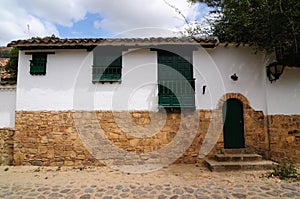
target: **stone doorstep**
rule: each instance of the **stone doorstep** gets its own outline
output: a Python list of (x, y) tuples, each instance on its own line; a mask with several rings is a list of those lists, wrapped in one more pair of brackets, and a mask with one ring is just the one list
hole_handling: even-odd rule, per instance
[(276, 165), (276, 163), (272, 161), (267, 160), (253, 161), (249, 161), (229, 162), (221, 161), (211, 160), (206, 160), (205, 164), (206, 164), (211, 171), (227, 171), (246, 170), (268, 170), (273, 169)]
[(245, 154), (246, 153), (246, 149), (242, 148), (241, 149), (239, 148), (237, 149), (222, 149), (221, 152), (223, 154)]
[(223, 162), (221, 161), (257, 161), (262, 160), (262, 156), (257, 154), (216, 154), (215, 156), (215, 160)]

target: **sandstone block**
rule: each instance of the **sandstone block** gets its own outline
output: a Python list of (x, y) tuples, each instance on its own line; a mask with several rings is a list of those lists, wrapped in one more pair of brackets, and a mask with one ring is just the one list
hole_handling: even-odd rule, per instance
[(42, 145), (38, 147), (38, 153), (43, 153), (41, 154), (46, 153), (47, 153), (48, 149), (47, 146), (42, 146)]
[(64, 161), (64, 165), (67, 166), (74, 166), (74, 162), (72, 161)]
[(25, 157), (23, 153), (17, 152), (14, 154), (14, 164), (17, 166), (22, 165), (24, 161), (24, 157)]
[(85, 158), (85, 155), (79, 155), (78, 154), (77, 159), (82, 160), (86, 159)]

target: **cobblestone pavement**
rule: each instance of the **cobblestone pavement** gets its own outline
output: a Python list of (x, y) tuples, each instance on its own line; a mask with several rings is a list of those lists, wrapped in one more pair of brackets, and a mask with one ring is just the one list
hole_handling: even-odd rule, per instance
[(40, 199), (47, 198), (78, 198), (82, 199), (97, 198), (110, 199), (135, 198), (140, 199), (144, 198), (173, 199), (180, 198), (184, 199), (193, 198), (212, 198), (216, 199), (229, 198), (300, 198), (300, 182), (291, 182), (283, 181), (261, 177), (267, 171), (258, 171), (252, 172), (248, 171), (236, 172), (211, 172), (203, 167), (196, 167), (193, 165), (170, 165), (172, 166), (151, 173), (135, 174), (124, 173), (104, 167), (91, 168), (53, 167), (0, 167), (0, 198), (15, 199), (36, 198)]

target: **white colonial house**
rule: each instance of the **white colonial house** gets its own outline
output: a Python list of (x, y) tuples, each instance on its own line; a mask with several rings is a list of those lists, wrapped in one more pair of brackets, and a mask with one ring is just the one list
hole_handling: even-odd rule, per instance
[(233, 149), (242, 149), (242, 153), (257, 153), (268, 159), (280, 161), (284, 158), (300, 161), (300, 68), (285, 67), (282, 73), (274, 73), (273, 68), (278, 67), (272, 58), (261, 51), (247, 45), (239, 45), (219, 43), (217, 38), (184, 38), (137, 38), (61, 39), (55, 38), (20, 40), (11, 42), (8, 46), (20, 48), (17, 86), (16, 91), (15, 106), (11, 113), (16, 118), (0, 113), (7, 125), (15, 130), (14, 137), (14, 165), (97, 165), (102, 163), (116, 165), (166, 164), (174, 162), (194, 163)]

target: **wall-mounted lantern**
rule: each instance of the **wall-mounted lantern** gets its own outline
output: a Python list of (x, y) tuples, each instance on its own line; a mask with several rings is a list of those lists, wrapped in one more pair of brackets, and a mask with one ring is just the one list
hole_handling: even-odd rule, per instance
[(270, 82), (276, 81), (280, 77), (284, 70), (285, 66), (277, 62), (274, 62), (270, 64), (267, 67), (267, 76)]

